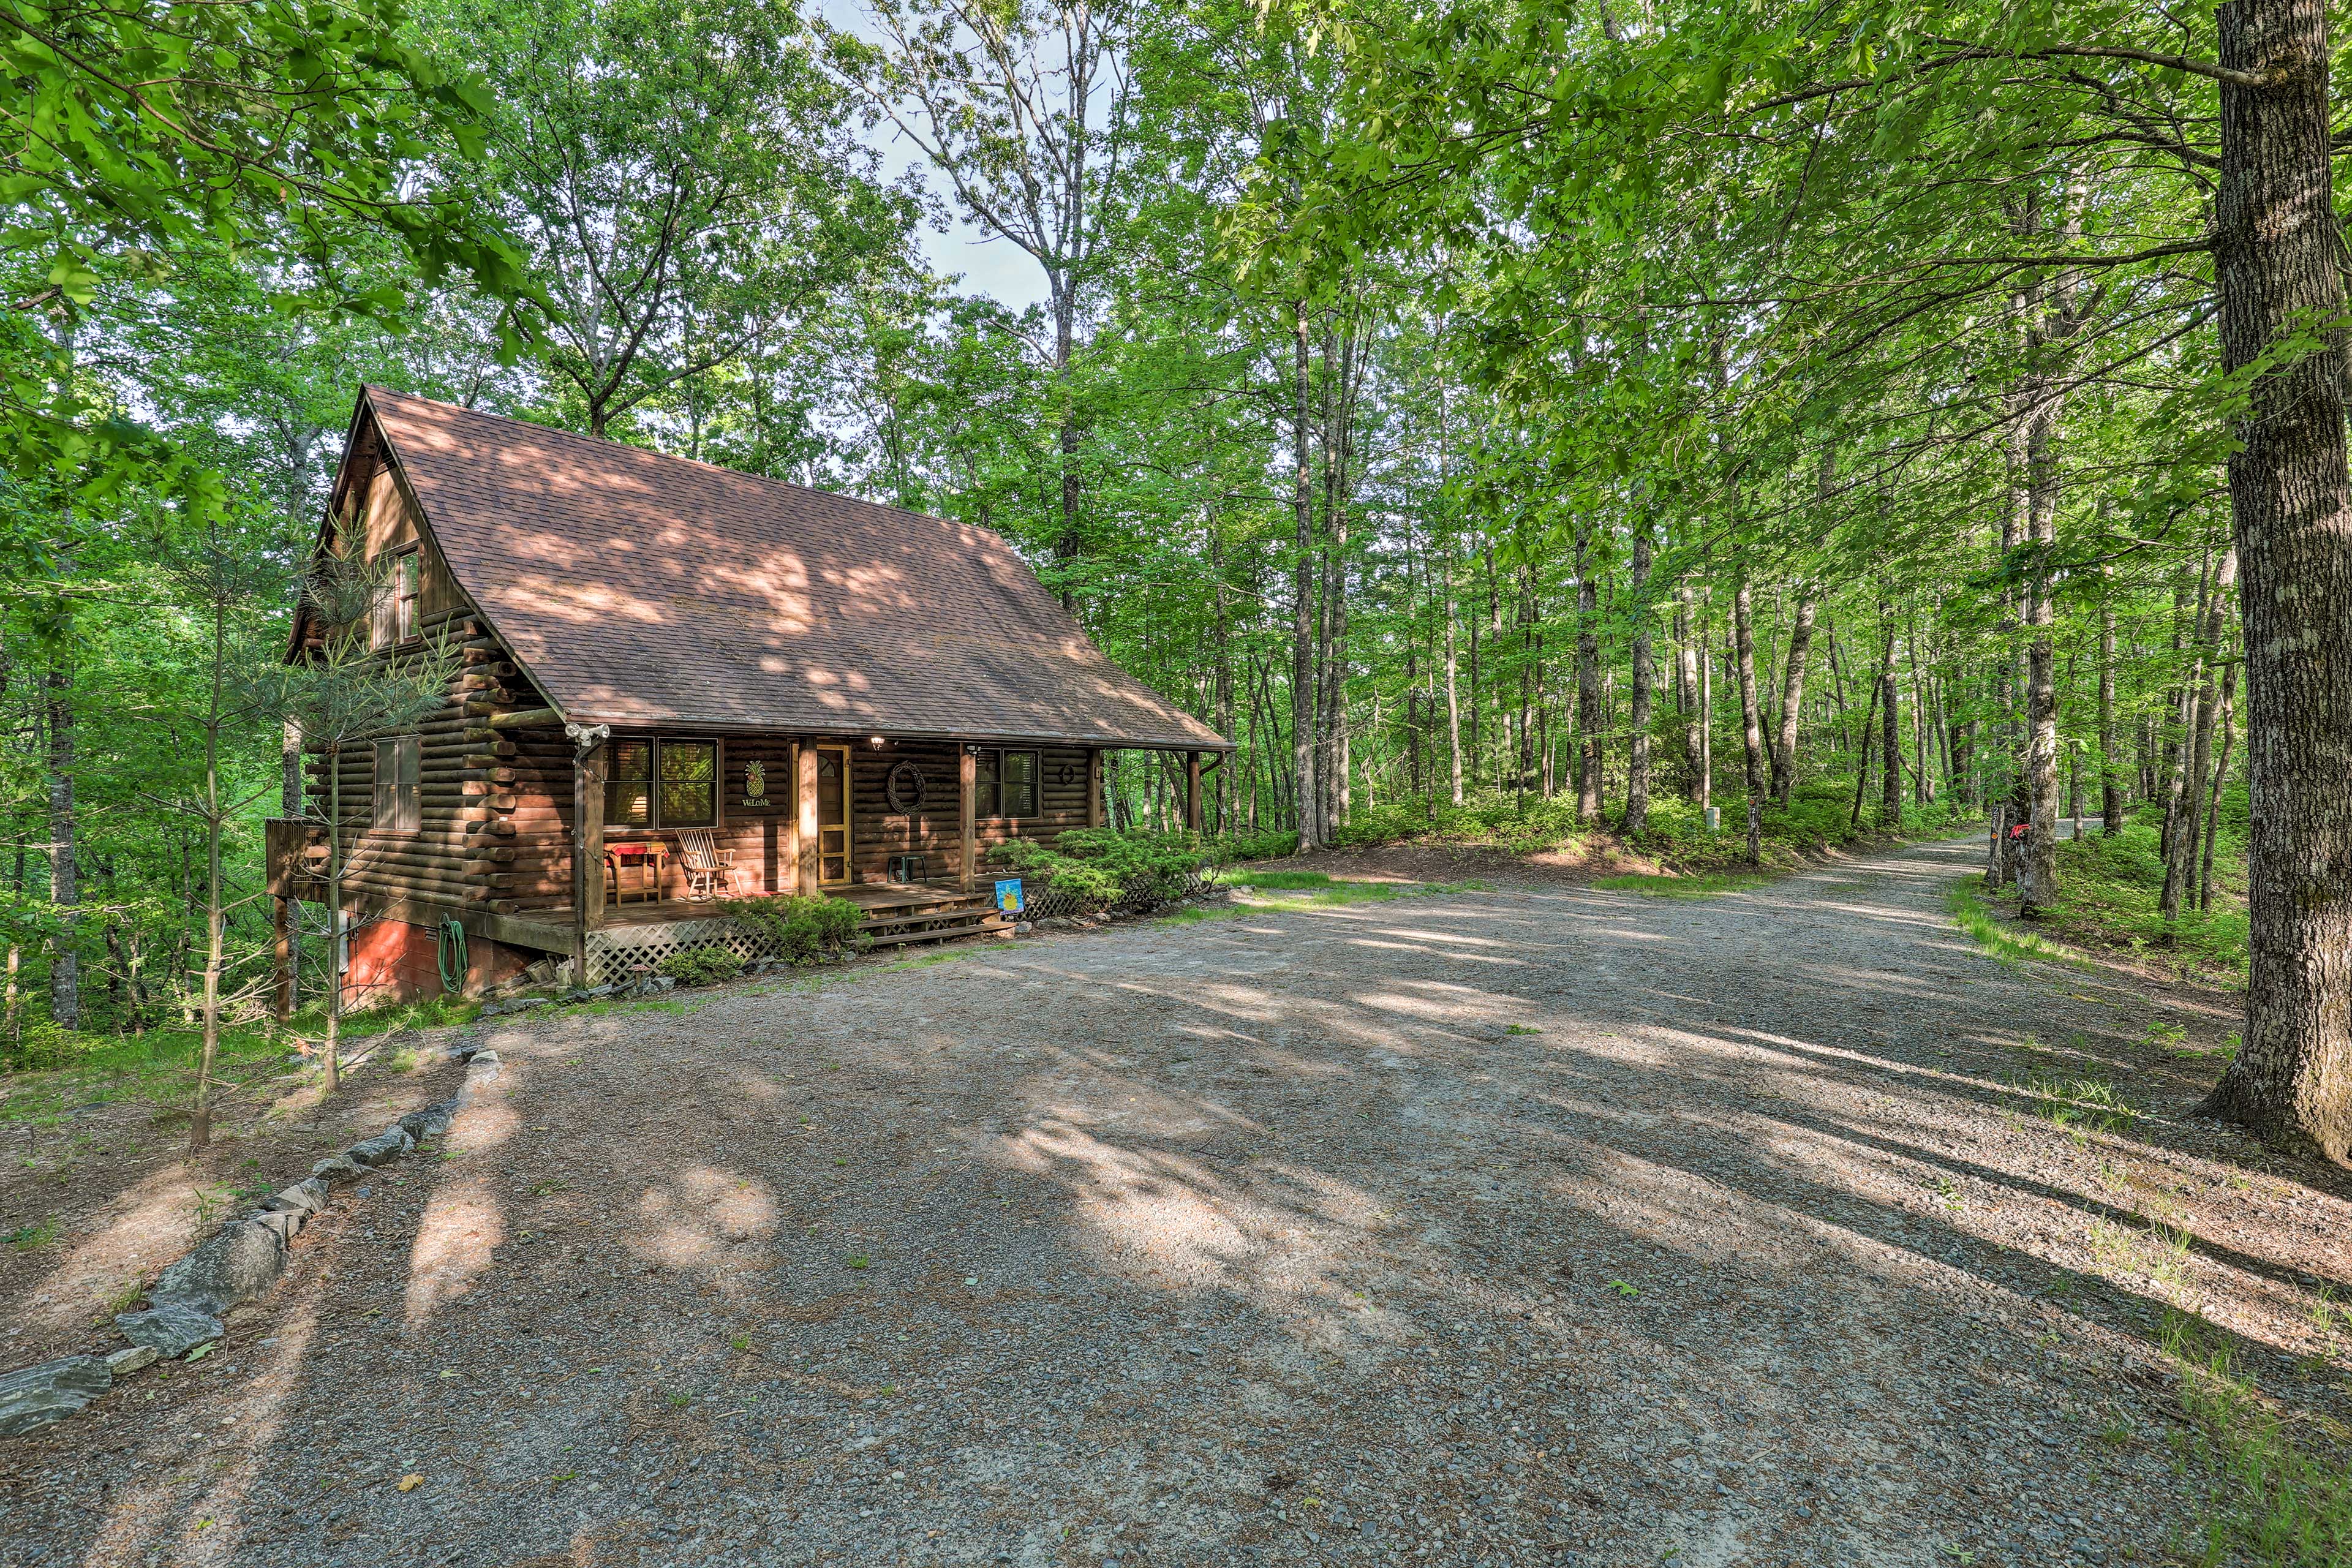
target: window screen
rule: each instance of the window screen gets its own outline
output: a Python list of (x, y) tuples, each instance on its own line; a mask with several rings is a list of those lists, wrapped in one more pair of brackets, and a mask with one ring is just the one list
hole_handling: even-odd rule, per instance
[(659, 779), (658, 825), (667, 828), (709, 826), (716, 825), (717, 744), (712, 742), (664, 740), (657, 744), (657, 764)]
[(608, 826), (644, 827), (652, 826), (653, 742), (647, 740), (619, 740), (611, 742), (605, 796), (605, 820)]
[(1021, 818), (1039, 816), (1038, 797), (1040, 762), (1038, 752), (1003, 752), (982, 749), (975, 753), (975, 816), (983, 818)]

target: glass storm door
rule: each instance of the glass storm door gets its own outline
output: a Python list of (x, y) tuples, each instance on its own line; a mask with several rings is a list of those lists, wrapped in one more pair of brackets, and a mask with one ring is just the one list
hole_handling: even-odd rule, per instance
[(817, 747), (817, 824), (820, 885), (838, 886), (849, 883), (851, 855), (848, 777), (849, 748), (824, 746)]

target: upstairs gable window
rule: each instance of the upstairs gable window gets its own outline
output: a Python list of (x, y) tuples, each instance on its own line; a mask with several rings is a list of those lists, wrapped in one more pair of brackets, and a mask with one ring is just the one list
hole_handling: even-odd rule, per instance
[(380, 649), (411, 642), (421, 636), (421, 555), (413, 546), (392, 558), (388, 575), (377, 591), (372, 622), (371, 647)]

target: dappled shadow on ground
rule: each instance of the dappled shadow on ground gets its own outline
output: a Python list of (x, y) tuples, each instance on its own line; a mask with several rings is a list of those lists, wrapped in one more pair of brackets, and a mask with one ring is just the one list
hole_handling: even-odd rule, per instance
[[(1936, 917), (1955, 860), (1927, 850), (1806, 884), (1690, 903), (1545, 887), (1125, 931), (496, 1033), (509, 1073), (436, 1149), (317, 1224), (279, 1296), (221, 1352), (28, 1443), (18, 1470), (55, 1478), (15, 1505), (56, 1563), (1103, 1563), (1480, 1562), (1691, 1563), (2118, 1560), (2184, 1527), (2194, 1493), (2172, 1471), (2163, 1314), (2201, 1314), (2281, 1398), (2338, 1408), (2305, 1279), (2337, 1270), (2342, 1203), (2256, 1169), (2226, 1134), (2180, 1119), (2180, 1072), (2138, 1047), (2146, 1005), (2084, 996), (2066, 974), (2001, 969), (1966, 949)], [(2051, 1120), (2066, 1108), (2030, 1079), (2109, 1081), (2111, 1128)]]

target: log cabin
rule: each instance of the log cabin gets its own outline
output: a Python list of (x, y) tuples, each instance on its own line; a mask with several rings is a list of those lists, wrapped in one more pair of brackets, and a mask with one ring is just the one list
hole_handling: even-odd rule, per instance
[[(373, 563), (383, 584), (369, 628), (373, 660), (457, 657), (445, 704), (410, 729), (338, 749), (344, 892), (357, 934), (343, 945), (347, 1003), (421, 998), (444, 989), (436, 952), (452, 924), (466, 934), (466, 990), (505, 980), (540, 958), (568, 959), (584, 984), (615, 978), (687, 946), (737, 946), (715, 899), (827, 892), (859, 903), (877, 941), (941, 940), (999, 929), (984, 862), (997, 846), (1104, 822), (1103, 752), (1141, 748), (1185, 754), (1188, 823), (1200, 826), (1200, 773), (1232, 744), (1113, 664), (994, 531), (370, 386), (359, 395), (317, 548)], [(321, 897), (298, 850), (272, 872), (285, 898)], [(329, 758), (309, 756), (308, 820), (325, 823)], [(328, 630), (299, 608), (288, 657), (316, 652)]]

